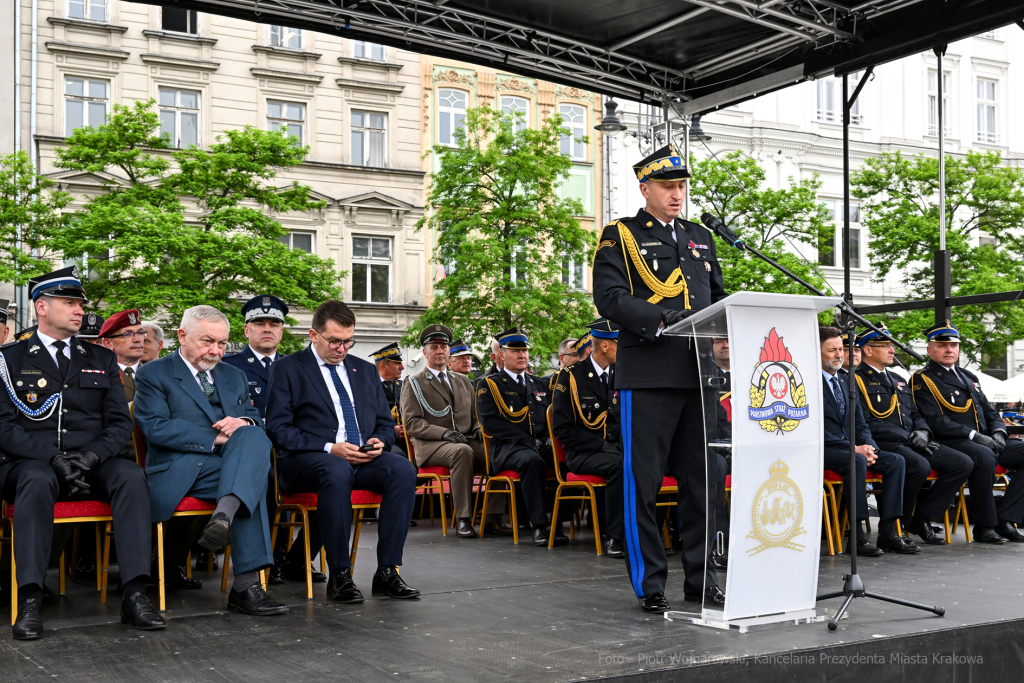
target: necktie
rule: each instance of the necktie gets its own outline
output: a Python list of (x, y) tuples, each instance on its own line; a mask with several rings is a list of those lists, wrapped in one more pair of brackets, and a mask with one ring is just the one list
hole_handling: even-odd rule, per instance
[(56, 349), (56, 360), (59, 371), (62, 378), (66, 378), (70, 363), (70, 359), (65, 355), (64, 350), (67, 346), (66, 342), (60, 340), (53, 342), (52, 346)]
[(839, 406), (839, 410), (841, 419), (845, 417), (846, 406), (844, 393), (837, 376), (832, 376), (831, 382), (834, 395)]
[(444, 382), (451, 393), (452, 387), (446, 372), (441, 372), (439, 376)]
[(603, 371), (600, 376), (600, 379), (606, 390), (608, 386), (607, 371)]
[(353, 405), (338, 373), (337, 366), (333, 365), (326, 365), (329, 371), (336, 390), (338, 394), (344, 420), (345, 424), (346, 441), (354, 445), (360, 445), (360, 436)]
[(129, 379), (134, 380), (134, 372), (132, 368), (127, 366), (124, 370), (124, 372), (127, 376)]
[(206, 372), (201, 371), (197, 375), (202, 388), (203, 392), (209, 401), (214, 393), (215, 389)]
[(516, 377), (517, 388), (522, 389), (524, 384), (523, 379), (521, 375), (517, 374)]
[(269, 370), (271, 365), (273, 361), (270, 357), (263, 357), (262, 361), (265, 367), (265, 369)]

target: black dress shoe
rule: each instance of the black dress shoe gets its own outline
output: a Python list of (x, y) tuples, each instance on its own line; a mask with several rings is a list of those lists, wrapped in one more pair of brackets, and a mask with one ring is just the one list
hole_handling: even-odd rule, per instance
[(911, 548), (915, 548), (920, 550), (920, 546), (917, 545), (910, 537), (907, 533), (903, 533), (901, 538), (905, 545)]
[[(205, 570), (209, 564), (210, 551), (204, 548), (196, 553), (195, 567), (196, 571), (200, 569)], [(213, 555), (212, 571), (216, 571), (219, 567), (219, 561), (215, 552)]]
[(477, 538), (478, 534), (471, 523), (469, 518), (459, 518), (457, 521), (457, 529), (456, 533), (459, 538)]
[(204, 528), (202, 534), (198, 540), (199, 545), (210, 550), (217, 551), (222, 549), (230, 543), (230, 524), (227, 515), (223, 513), (216, 513), (211, 518)]
[(568, 545), (570, 539), (564, 533), (560, 522), (549, 529), (549, 534), (552, 533), (552, 528), (554, 535), (554, 545), (555, 547)]
[(499, 536), (513, 536), (513, 529), (502, 521), (500, 518), (489, 518), (484, 524), (482, 531), (483, 534), (491, 534)]
[[(725, 594), (718, 585), (706, 587), (703, 597), (704, 604), (725, 605)], [(683, 599), (687, 602), (702, 602), (702, 596), (698, 595), (686, 594)]]
[(548, 531), (540, 527), (535, 527), (532, 532), (533, 544), (539, 547), (548, 547)]
[(997, 534), (1011, 542), (1016, 542), (1020, 543), (1024, 542), (1024, 535), (1010, 522), (1002, 521), (994, 529)]
[(604, 552), (605, 556), (614, 559), (621, 559), (625, 557), (625, 552), (622, 543), (614, 539), (608, 539), (605, 546)]
[(671, 608), (669, 603), (662, 592), (658, 592), (651, 595), (639, 598), (640, 605), (643, 611), (648, 613), (661, 614), (670, 610)]
[(856, 549), (857, 555), (861, 557), (876, 557), (884, 555), (884, 551), (871, 543), (867, 539), (862, 537), (857, 537)]
[(392, 566), (378, 567), (373, 577), (371, 590), (374, 596), (385, 595), (392, 598), (401, 599), (411, 599), (420, 597), (420, 591), (406, 584), (399, 574), (396, 567)]
[(973, 533), (973, 540), (977, 542), (993, 544), (1002, 544), (1007, 542), (1008, 540), (991, 528), (985, 527), (975, 526)]
[[(282, 577), (288, 581), (300, 582), (304, 583), (306, 579), (303, 564), (300, 562), (291, 562), (287, 556), (282, 563), (281, 568)], [(323, 573), (317, 570), (311, 564), (312, 583), (326, 583), (328, 577)]]
[(362, 603), (364, 599), (363, 595), (358, 589), (354, 583), (351, 572), (351, 567), (341, 571), (336, 575), (328, 586), (327, 593), (329, 601), (345, 604), (355, 604)]
[(712, 552), (709, 557), (709, 564), (715, 571), (727, 571), (727, 557), (724, 553)]
[(282, 614), (288, 611), (287, 606), (272, 599), (258, 582), (243, 591), (231, 590), (228, 600), (228, 610), (255, 616), (268, 616)]
[(921, 538), (924, 543), (931, 545), (943, 545), (946, 543), (945, 539), (937, 534), (929, 522), (925, 518), (915, 517), (911, 521), (905, 530)]
[(96, 563), (94, 557), (79, 556), (75, 570), (76, 579), (84, 578), (89, 575), (94, 575), (96, 568)]
[(137, 593), (125, 597), (122, 602), (120, 614), (122, 624), (131, 624), (135, 629), (148, 631), (164, 629), (166, 625), (165, 621), (153, 607), (144, 593)]
[(283, 576), (282, 569), (280, 564), (276, 564), (270, 568), (268, 576), (268, 585), (281, 585), (285, 583), (285, 580)]
[[(181, 568), (175, 565), (165, 566), (164, 573), (165, 587), (169, 589), (184, 589), (193, 590), (202, 588), (202, 582), (196, 579), (189, 578)], [(159, 578), (158, 567), (155, 565), (151, 567), (149, 584), (156, 585)]]
[[(899, 554), (915, 554), (921, 551), (920, 547), (915, 545), (912, 547), (907, 545), (903, 540), (901, 536), (894, 532), (887, 534), (880, 533), (876, 542), (876, 550), (887, 550)], [(858, 546), (858, 555), (860, 555), (860, 549)]]
[(41, 598), (28, 598), (18, 600), (18, 614), (12, 629), (14, 639), (21, 640), (32, 640), (42, 638), (43, 624), (41, 618)]

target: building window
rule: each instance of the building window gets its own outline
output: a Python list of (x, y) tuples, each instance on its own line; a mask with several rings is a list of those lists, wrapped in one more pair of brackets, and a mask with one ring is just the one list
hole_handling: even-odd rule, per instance
[(994, 80), (979, 78), (977, 82), (977, 142), (998, 143), (998, 136), (996, 130), (996, 84)]
[(107, 113), (109, 82), (104, 80), (89, 79), (77, 77), (67, 77), (65, 88), (65, 135), (70, 136), (75, 129), (90, 126), (96, 127), (103, 124)]
[(465, 91), (453, 89), (438, 89), (438, 144), (453, 146), (456, 144), (455, 132), (463, 127), (468, 100), (468, 95)]
[(162, 21), (161, 26), (163, 30), (196, 35), (199, 33), (198, 26), (198, 12), (195, 10), (188, 10), (176, 7), (164, 6), (162, 9)]
[(586, 144), (578, 139), (584, 137), (586, 129), (586, 109), (582, 106), (570, 104), (561, 104), (558, 109), (563, 119), (563, 126), (569, 129), (569, 135), (562, 135), (560, 144), (561, 152), (568, 155), (575, 160), (586, 160)]
[[(938, 136), (938, 70), (928, 70), (928, 93), (927, 100), (928, 122), (928, 136)], [(949, 112), (949, 87), (950, 83), (949, 72), (944, 71), (942, 85), (943, 94), (942, 103), (942, 110), (944, 135), (948, 137), (950, 133)]]
[(1001, 380), (1006, 380), (1008, 375), (1007, 353), (1005, 348), (1000, 352), (990, 353), (983, 351), (981, 355), (981, 370), (986, 374)]
[[(835, 247), (842, 244), (842, 222), (839, 212), (843, 202), (835, 200), (821, 200), (828, 213), (828, 219), (836, 224), (832, 234), (818, 245), (819, 265), (834, 267), (843, 265), (841, 250)], [(850, 230), (850, 263), (851, 269), (861, 269), (861, 211), (859, 203), (852, 202), (849, 206)]]
[(293, 137), (299, 145), (303, 144), (303, 136), (305, 105), (298, 103), (292, 103), (268, 100), (267, 105), (267, 129), (273, 131), (286, 130), (287, 135)]
[(352, 290), (353, 301), (380, 303), (388, 303), (392, 300), (390, 294), (391, 252), (391, 238), (353, 237)]
[(355, 57), (358, 58), (380, 61), (384, 61), (384, 46), (379, 44), (372, 43), (365, 41), (353, 41), (353, 52)]
[(106, 21), (106, 0), (68, 0), (68, 16), (72, 18), (87, 19), (95, 21)]
[[(821, 122), (836, 123), (842, 123), (843, 104), (842, 99), (842, 85), (838, 79), (821, 79), (816, 82), (816, 119)], [(850, 125), (862, 125), (862, 116), (860, 112), (860, 96), (857, 101), (852, 105), (850, 113)], [(850, 75), (848, 87), (851, 97), (861, 77), (859, 72)]]
[(183, 148), (199, 145), (199, 101), (200, 93), (196, 91), (159, 88), (159, 113), (161, 134), (167, 137), (172, 147)]
[(271, 46), (298, 49), (302, 49), (303, 45), (303, 34), (302, 30), (278, 25), (273, 25), (269, 27), (269, 41)]
[(297, 250), (312, 254), (314, 253), (314, 245), (315, 233), (306, 231), (293, 231), (277, 239), (291, 249)]
[(386, 163), (386, 140), (387, 114), (359, 111), (352, 111), (351, 119), (352, 137), (352, 164), (373, 167), (384, 167)]
[(562, 283), (568, 288), (572, 290), (585, 290), (586, 286), (584, 265), (584, 261), (580, 259), (563, 258), (562, 265)]
[(987, 31), (977, 35), (979, 36), (977, 37), (993, 40), (999, 39), (998, 38), (996, 30)]
[(505, 95), (500, 97), (499, 106), (502, 113), (511, 115), (520, 114), (523, 116), (516, 116), (513, 125), (513, 131), (518, 132), (529, 127), (529, 100), (522, 97)]

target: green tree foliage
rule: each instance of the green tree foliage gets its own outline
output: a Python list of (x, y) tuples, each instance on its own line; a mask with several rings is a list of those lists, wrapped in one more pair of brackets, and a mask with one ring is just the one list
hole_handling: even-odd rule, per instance
[(517, 324), (530, 334), (533, 357), (544, 364), (562, 339), (579, 334), (595, 315), (591, 295), (562, 283), (569, 262), (589, 261), (594, 236), (574, 219), (585, 211), (578, 200), (559, 197), (559, 187), (571, 171), (572, 161), (559, 150), (560, 136), (568, 134), (559, 116), (552, 116), (538, 129), (515, 130), (515, 119), (485, 107), (467, 111), (464, 128), (457, 131), (457, 147), (437, 146), (433, 151), (437, 158), (437, 171), (432, 174), (428, 203), (434, 209), (417, 224), (419, 229), (427, 227), (438, 236), (434, 262), (445, 267), (447, 276), (435, 285), (435, 300), (406, 336), (405, 343), (416, 346), (420, 329), (434, 323), (445, 324), (469, 344), (486, 345), (494, 334)]
[[(308, 187), (294, 183), (282, 188), (271, 185), (279, 170), (299, 166), (307, 150), (284, 133), (263, 131), (250, 127), (228, 131), (206, 150), (197, 148), (169, 151), (168, 141), (158, 133), (159, 123), (151, 101), (135, 103), (132, 107), (115, 105), (104, 126), (77, 129), (58, 152), (58, 168), (111, 174), (105, 193), (91, 197), (53, 244), (69, 258), (80, 259), (89, 271), (88, 290), (94, 310), (104, 303), (112, 309), (139, 308), (147, 318), (160, 316), (175, 325), (184, 309), (201, 303), (216, 306), (232, 320), (232, 339), (243, 339), (239, 298), (269, 292), (301, 307), (313, 308), (325, 299), (339, 296), (338, 274), (332, 261), (290, 249), (278, 240), (287, 234), (274, 215), (321, 210), (323, 203), (310, 198)], [(300, 341), (285, 336), (285, 348), (295, 347)]]
[[(946, 245), (951, 254), (952, 296), (961, 296), (1021, 289), (1024, 277), (1024, 170), (1003, 166), (999, 152), (968, 152), (964, 158), (946, 157)], [(869, 229), (870, 260), (875, 280), (882, 281), (893, 272), (899, 272), (909, 300), (934, 297), (932, 256), (939, 246), (938, 159), (919, 155), (908, 158), (897, 152), (870, 159), (852, 179), (852, 194), (863, 200), (862, 221)], [(980, 362), (983, 353), (1003, 357), (1007, 345), (1024, 337), (1024, 306), (1021, 301), (954, 308), (953, 321), (961, 331), (961, 353), (973, 362)], [(897, 336), (905, 340), (921, 340), (921, 332), (934, 324), (934, 312), (930, 309), (888, 315), (888, 325)]]
[[(69, 194), (53, 189), (54, 183), (43, 177), (37, 176), (26, 152), (20, 151), (0, 157), (0, 282), (25, 285), (32, 276), (48, 272), (52, 269), (50, 261), (42, 257), (50, 238), (59, 231), (64, 221), (61, 211), (70, 201)], [(21, 230), (21, 244), (17, 243), (19, 226)]]
[[(794, 250), (809, 247), (816, 249), (834, 234), (827, 211), (817, 198), (821, 182), (817, 176), (797, 182), (790, 178), (788, 188), (778, 190), (765, 187), (766, 171), (753, 159), (737, 150), (715, 159), (710, 157), (692, 163), (691, 199), (700, 213), (708, 212), (718, 217), (747, 243), (820, 289), (829, 291), (816, 264), (804, 258)], [(807, 290), (758, 258), (719, 242), (718, 252), (727, 291), (731, 293), (744, 290), (796, 294), (810, 294)]]

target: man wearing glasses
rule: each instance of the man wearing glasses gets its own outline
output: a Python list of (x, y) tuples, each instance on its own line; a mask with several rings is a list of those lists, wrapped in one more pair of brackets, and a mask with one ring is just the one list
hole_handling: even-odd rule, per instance
[(350, 559), (349, 532), (352, 520), (351, 491), (364, 488), (383, 495), (378, 522), (377, 567), (372, 583), (372, 594), (404, 599), (419, 597), (419, 591), (407, 585), (398, 573), (415, 499), (416, 469), (407, 458), (390, 451), (396, 437), (391, 413), (375, 366), (348, 354), (354, 344), (355, 314), (342, 301), (328, 300), (314, 312), (309, 347), (279, 360), (269, 382), (266, 429), (277, 451), (279, 482), (289, 493), (318, 493), (318, 517), (323, 538), (312, 538), (310, 547), (325, 547), (330, 575), (327, 592), (328, 601), (350, 604), (363, 602), (363, 595), (353, 582)]
[(98, 336), (102, 345), (113, 351), (116, 355), (126, 399), (130, 403), (135, 399), (135, 376), (140, 366), (140, 362), (144, 352), (144, 342), (147, 332), (141, 325), (142, 320), (138, 309), (129, 309), (110, 316), (103, 325)]

